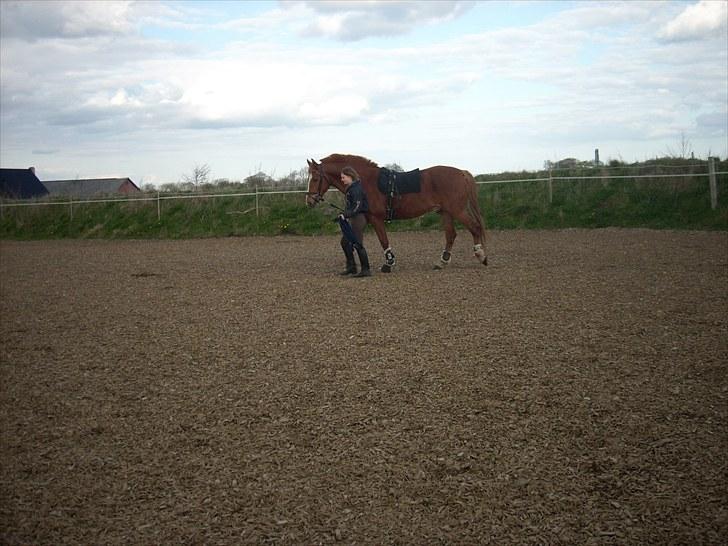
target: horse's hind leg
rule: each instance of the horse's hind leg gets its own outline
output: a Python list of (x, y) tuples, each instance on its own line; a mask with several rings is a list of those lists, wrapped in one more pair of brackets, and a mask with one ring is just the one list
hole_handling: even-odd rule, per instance
[(452, 214), (445, 212), (441, 212), (441, 219), (446, 238), (446, 245), (438, 262), (434, 266), (435, 269), (443, 269), (450, 264), (451, 257), (451, 253), (457, 233), (455, 229)]
[(487, 257), (485, 249), (485, 235), (482, 220), (476, 217), (478, 211), (471, 211), (470, 215), (466, 210), (456, 214), (456, 217), (470, 232), (473, 238), (474, 248), (473, 246), (474, 255), (483, 265), (487, 265)]

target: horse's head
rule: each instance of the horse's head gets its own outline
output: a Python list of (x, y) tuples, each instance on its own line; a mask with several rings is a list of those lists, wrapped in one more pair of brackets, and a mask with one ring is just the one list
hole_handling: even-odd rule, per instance
[(309, 173), (308, 180), (308, 189), (306, 195), (306, 203), (309, 207), (313, 207), (323, 200), (323, 196), (328, 190), (332, 182), (330, 178), (326, 173), (325, 168), (323, 163), (317, 163), (314, 159), (307, 160)]

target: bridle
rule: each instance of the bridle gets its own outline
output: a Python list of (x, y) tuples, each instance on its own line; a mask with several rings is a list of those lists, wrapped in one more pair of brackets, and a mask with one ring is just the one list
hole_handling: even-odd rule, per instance
[(325, 200), (321, 191), (324, 178), (328, 183), (330, 187), (331, 185), (330, 181), (328, 181), (328, 177), (325, 172), (322, 162), (318, 166), (318, 187), (316, 193), (311, 192), (307, 192), (307, 196), (312, 196), (315, 205)]

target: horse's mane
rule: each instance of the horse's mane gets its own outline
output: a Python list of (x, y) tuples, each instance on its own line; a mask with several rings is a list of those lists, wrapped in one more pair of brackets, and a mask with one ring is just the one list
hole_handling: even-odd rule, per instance
[(374, 162), (364, 157), (355, 155), (343, 154), (332, 154), (322, 159), (321, 158), (321, 163), (343, 163), (349, 165), (360, 165), (364, 164), (366, 166), (378, 168), (378, 165)]

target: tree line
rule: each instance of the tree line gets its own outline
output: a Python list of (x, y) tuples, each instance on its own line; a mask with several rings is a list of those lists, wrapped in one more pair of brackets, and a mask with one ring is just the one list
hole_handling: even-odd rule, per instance
[[(141, 189), (146, 192), (155, 192), (159, 191), (167, 193), (225, 191), (250, 191), (256, 188), (264, 188), (268, 189), (275, 188), (288, 189), (305, 188), (308, 183), (308, 171), (306, 167), (291, 171), (284, 176), (278, 177), (264, 172), (259, 168), (257, 172), (248, 176), (241, 180), (232, 180), (228, 178), (211, 178), (211, 167), (207, 164), (194, 166), (189, 173), (183, 174), (177, 183), (165, 183), (157, 187), (151, 184), (144, 184)], [(402, 167), (395, 162), (384, 166), (399, 173), (403, 171)]]

